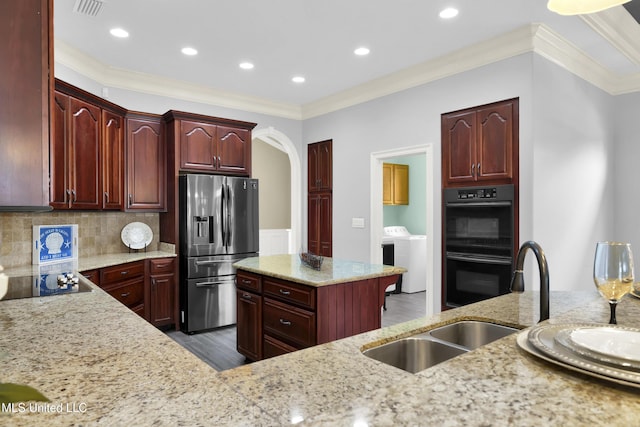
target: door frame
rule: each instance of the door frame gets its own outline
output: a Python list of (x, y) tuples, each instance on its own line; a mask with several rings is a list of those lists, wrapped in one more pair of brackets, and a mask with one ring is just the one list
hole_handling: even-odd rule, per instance
[(434, 303), (440, 300), (441, 288), (436, 286), (436, 272), (434, 268), (435, 251), (434, 240), (436, 236), (434, 219), (436, 214), (434, 202), (435, 180), (434, 154), (435, 149), (432, 143), (418, 146), (399, 148), (371, 153), (370, 160), (370, 199), (371, 203), (370, 208), (370, 259), (372, 264), (382, 264), (382, 253), (381, 249), (383, 229), (382, 176), (382, 165), (384, 161), (391, 158), (420, 154), (425, 154), (425, 164), (427, 181), (426, 190), (426, 223), (427, 253), (426, 266), (427, 270), (426, 279), (426, 316), (430, 316), (439, 311), (434, 307)]

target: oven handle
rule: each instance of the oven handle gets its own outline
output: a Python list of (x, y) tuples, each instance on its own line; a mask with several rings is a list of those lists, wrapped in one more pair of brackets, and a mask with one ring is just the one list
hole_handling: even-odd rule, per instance
[(506, 207), (510, 207), (513, 203), (509, 201), (495, 201), (493, 202), (452, 202), (446, 203), (446, 207)]
[(479, 263), (490, 264), (511, 265), (512, 261), (510, 257), (486, 257), (461, 253), (453, 252), (447, 252), (446, 258), (453, 260), (468, 262), (475, 262)]

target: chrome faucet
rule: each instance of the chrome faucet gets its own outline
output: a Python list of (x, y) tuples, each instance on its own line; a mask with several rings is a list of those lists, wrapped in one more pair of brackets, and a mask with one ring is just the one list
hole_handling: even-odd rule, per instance
[(510, 287), (511, 292), (524, 292), (524, 288), (523, 267), (527, 249), (531, 249), (535, 255), (539, 266), (540, 286), (540, 322), (549, 319), (549, 275), (548, 266), (545, 254), (540, 245), (533, 241), (528, 241), (523, 243), (518, 252), (516, 260), (516, 265), (513, 274)]

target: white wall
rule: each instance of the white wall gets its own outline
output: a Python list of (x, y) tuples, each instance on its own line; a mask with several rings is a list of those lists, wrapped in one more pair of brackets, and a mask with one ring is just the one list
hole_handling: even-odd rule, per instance
[[(615, 128), (613, 120), (615, 98), (539, 56), (534, 56), (533, 103), (533, 157), (520, 155), (520, 164), (533, 164), (533, 226), (531, 230), (521, 230), (521, 241), (532, 239), (540, 243), (547, 255), (550, 273), (550, 285), (553, 290), (594, 290), (592, 275), (594, 251), (596, 240), (614, 240), (614, 148)], [(534, 266), (535, 275), (531, 282), (534, 288), (538, 286), (537, 270)], [(520, 193), (526, 197), (529, 192), (526, 188)]]
[(636, 278), (640, 277), (640, 169), (639, 165), (640, 157), (640, 93), (617, 96), (614, 111), (614, 124), (616, 131), (615, 170), (615, 195), (612, 206), (615, 211), (614, 224), (614, 236), (615, 240), (631, 242), (635, 257)]

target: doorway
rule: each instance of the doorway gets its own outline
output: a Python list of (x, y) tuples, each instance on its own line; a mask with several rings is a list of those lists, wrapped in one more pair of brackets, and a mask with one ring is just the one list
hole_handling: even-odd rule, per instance
[[(382, 264), (382, 250), (380, 249), (382, 241), (383, 221), (382, 186), (382, 164), (389, 159), (420, 154), (424, 154), (427, 185), (425, 194), (426, 204), (425, 214), (427, 243), (427, 254), (426, 265), (427, 269), (426, 280), (426, 311), (425, 315), (429, 316), (440, 311), (439, 303), (441, 295), (440, 287), (436, 285), (436, 272), (434, 266), (435, 247), (434, 243), (436, 235), (434, 221), (436, 212), (434, 204), (434, 185), (435, 181), (434, 168), (434, 148), (432, 144), (394, 149), (386, 151), (375, 152), (371, 154), (370, 161), (371, 204), (370, 209), (371, 226), (370, 231), (370, 259), (373, 264)], [(438, 306), (434, 306), (437, 300)]]

